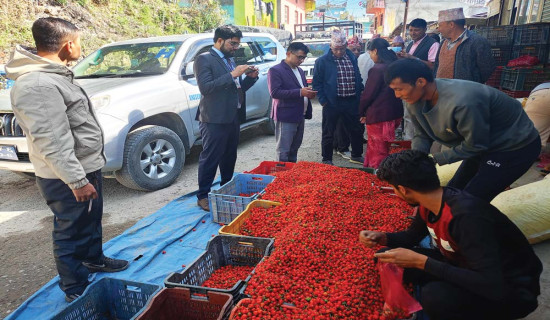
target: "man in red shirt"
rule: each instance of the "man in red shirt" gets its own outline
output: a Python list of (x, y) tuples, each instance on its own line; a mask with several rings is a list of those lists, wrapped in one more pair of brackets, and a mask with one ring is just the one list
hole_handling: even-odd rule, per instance
[[(516, 319), (525, 317), (538, 307), (537, 297), (540, 293), (539, 277), (542, 271), (542, 265), (524, 235), (508, 218), (492, 205), (461, 190), (449, 187), (441, 187), (433, 161), (423, 152), (416, 150), (409, 150), (386, 157), (380, 165), (377, 174), (378, 178), (389, 183), (399, 197), (414, 206), (419, 206), (416, 216), (408, 229), (402, 232), (390, 233), (364, 230), (360, 232), (359, 240), (368, 247), (386, 246), (391, 249), (374, 254), (380, 262), (387, 262), (405, 268), (404, 279), (420, 286), (420, 303), (431, 320), (474, 319)], [(429, 233), (436, 249), (413, 248)]]

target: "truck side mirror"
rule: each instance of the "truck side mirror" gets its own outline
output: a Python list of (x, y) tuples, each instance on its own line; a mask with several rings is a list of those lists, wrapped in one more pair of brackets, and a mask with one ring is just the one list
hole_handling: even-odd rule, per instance
[(183, 70), (182, 68), (182, 78), (185, 80), (195, 77), (193, 69), (194, 63), (194, 61), (189, 61), (185, 66)]

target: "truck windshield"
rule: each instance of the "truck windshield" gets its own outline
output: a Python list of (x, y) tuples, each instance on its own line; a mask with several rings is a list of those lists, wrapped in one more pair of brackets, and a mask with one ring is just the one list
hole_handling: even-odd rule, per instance
[(331, 43), (328, 42), (324, 43), (304, 43), (309, 49), (309, 56), (313, 58), (317, 58), (323, 55), (330, 50), (330, 44)]
[(155, 42), (149, 43), (129, 44), (105, 47), (98, 50), (86, 57), (73, 68), (76, 79), (90, 78), (113, 77), (127, 77), (151, 75), (156, 75), (165, 73), (169, 67), (182, 43), (183, 42)]

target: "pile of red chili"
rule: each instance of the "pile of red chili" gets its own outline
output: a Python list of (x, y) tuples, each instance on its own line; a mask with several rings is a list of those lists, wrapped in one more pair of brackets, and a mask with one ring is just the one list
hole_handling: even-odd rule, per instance
[(276, 238), (274, 251), (258, 266), (245, 292), (253, 297), (249, 303), (243, 304), (233, 313), (236, 319), (386, 319), (382, 314), (383, 303), (378, 276), (373, 259), (374, 249), (369, 249), (358, 242), (359, 231), (367, 229), (388, 232), (405, 229), (411, 221), (406, 218), (412, 214), (412, 208), (390, 193), (383, 192), (378, 188), (384, 185), (375, 176), (356, 170), (300, 161), (292, 170), (275, 173), (276, 178), (266, 189), (263, 199), (280, 202), (281, 206), (267, 209), (259, 208), (253, 209), (251, 216), (241, 228), (241, 235)]

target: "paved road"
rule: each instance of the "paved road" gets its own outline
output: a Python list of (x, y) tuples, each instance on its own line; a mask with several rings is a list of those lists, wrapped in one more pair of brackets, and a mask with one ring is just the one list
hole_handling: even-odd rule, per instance
[[(0, 171), (0, 248), (0, 287), (3, 292), (0, 298), (0, 317), (6, 316), (43, 285), (56, 275), (52, 253), (51, 234), (53, 216), (39, 194), (33, 181), (28, 180), (10, 172)], [(103, 223), (104, 227), (104, 242), (118, 235), (142, 218), (154, 212), (178, 196), (194, 191), (197, 187), (196, 182), (200, 147), (194, 149), (187, 158), (183, 172), (175, 184), (163, 190), (148, 193), (131, 190), (121, 186), (113, 179), (106, 179), (104, 188), (105, 210)], [(262, 161), (274, 159), (275, 142), (273, 136), (263, 135), (259, 129), (251, 129), (241, 134), (236, 171), (240, 172), (254, 168)], [(306, 132), (303, 145), (299, 154), (299, 160), (321, 161), (320, 148), (321, 114), (319, 104), (314, 104), (314, 119), (306, 123)], [(543, 294), (539, 310), (527, 319), (534, 320), (550, 319), (550, 273), (545, 270), (543, 282)], [(550, 266), (550, 243), (534, 246), (544, 262), (545, 266)], [(335, 155), (335, 164), (350, 166), (348, 162)]]

